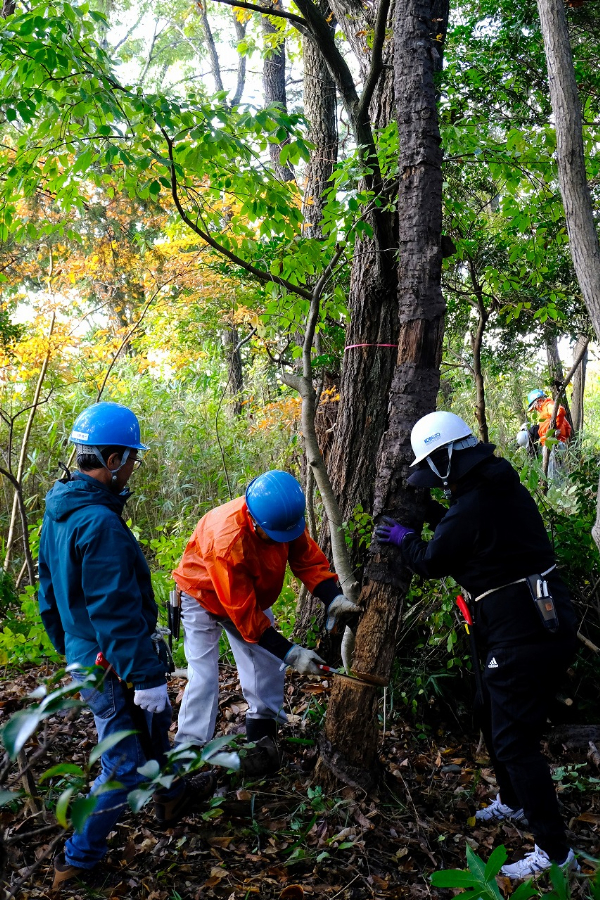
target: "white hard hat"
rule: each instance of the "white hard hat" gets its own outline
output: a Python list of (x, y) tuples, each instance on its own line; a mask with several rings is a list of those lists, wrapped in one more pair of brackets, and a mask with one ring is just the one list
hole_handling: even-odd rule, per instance
[[(436, 411), (421, 418), (414, 426), (411, 432), (411, 445), (416, 458), (410, 465), (414, 466), (429, 456), (436, 450), (450, 444), (454, 444), (454, 449), (461, 449), (478, 443), (468, 425), (458, 416), (450, 412), (442, 411)], [(462, 444), (463, 439), (469, 439)]]
[(517, 432), (516, 440), (519, 447), (524, 448), (528, 446), (529, 440), (529, 434), (526, 426), (522, 426), (518, 433)]

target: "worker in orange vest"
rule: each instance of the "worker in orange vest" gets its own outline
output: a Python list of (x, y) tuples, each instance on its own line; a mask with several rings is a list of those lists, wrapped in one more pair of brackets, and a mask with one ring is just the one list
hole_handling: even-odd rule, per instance
[(275, 628), (271, 608), (282, 590), (287, 563), (296, 577), (325, 605), (327, 631), (335, 631), (360, 609), (343, 595), (336, 575), (330, 569), (328, 560), (305, 528), (305, 496), (297, 480), (287, 472), (272, 470), (253, 479), (244, 495), (210, 511), (198, 523), (173, 576), (181, 593), (181, 607), (184, 630), (184, 647), (188, 664), (188, 681), (180, 708), (176, 743), (189, 741), (199, 746), (213, 738), (218, 707), (218, 676), (219, 642), (223, 629), (226, 633), (237, 664), (242, 691), (249, 707), (246, 716), (246, 738), (257, 745), (258, 751), (247, 755), (242, 762), (243, 774), (257, 775), (276, 771), (280, 764), (276, 741), (277, 721), (284, 722), (284, 669), (289, 665), (301, 674), (320, 675), (323, 661), (313, 650), (291, 643)]
[[(545, 446), (555, 405), (553, 400), (541, 389), (534, 389), (527, 395), (528, 411), (537, 413), (539, 421), (528, 429), (524, 425), (516, 438), (520, 446), (527, 446), (532, 455), (537, 455), (539, 445)], [(572, 430), (567, 418), (565, 407), (559, 405), (553, 437), (562, 445), (566, 445), (571, 435)], [(527, 438), (521, 436), (525, 433), (527, 434)]]

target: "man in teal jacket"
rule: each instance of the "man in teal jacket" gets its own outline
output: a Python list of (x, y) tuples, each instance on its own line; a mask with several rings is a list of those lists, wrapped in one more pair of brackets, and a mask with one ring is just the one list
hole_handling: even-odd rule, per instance
[[(67, 840), (64, 851), (55, 858), (55, 888), (96, 865), (107, 851), (106, 838), (127, 805), (127, 794), (144, 780), (137, 770), (151, 757), (162, 763), (170, 747), (168, 734), (171, 721), (164, 662), (158, 657), (152, 637), (156, 630), (158, 613), (153, 594), (149, 569), (138, 543), (121, 516), (130, 492), (126, 486), (135, 468), (142, 463), (137, 454), (147, 449), (140, 441), (139, 421), (130, 409), (115, 403), (98, 403), (84, 411), (75, 422), (70, 440), (76, 444), (78, 471), (71, 478), (58, 481), (48, 493), (39, 552), (39, 603), (42, 620), (56, 650), (66, 656), (68, 663), (93, 667), (99, 653), (110, 666), (102, 690), (82, 690), (82, 696), (93, 711), (99, 741), (120, 730), (137, 731), (101, 755), (101, 771), (91, 791), (98, 794), (96, 808), (80, 831)], [(155, 794), (155, 811), (160, 821), (173, 823), (193, 802), (213, 794), (215, 777), (210, 773), (186, 779), (177, 779), (169, 791)], [(118, 781), (123, 787), (99, 793), (106, 781)]]

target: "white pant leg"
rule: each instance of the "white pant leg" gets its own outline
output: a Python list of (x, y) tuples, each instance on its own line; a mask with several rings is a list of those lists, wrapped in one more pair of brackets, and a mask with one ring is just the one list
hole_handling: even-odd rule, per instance
[(188, 682), (184, 692), (178, 718), (178, 728), (175, 739), (176, 743), (188, 741), (201, 745), (211, 740), (214, 735), (215, 726), (218, 709), (219, 685), (219, 640), (222, 628), (216, 617), (209, 613), (191, 596), (182, 591), (181, 600), (182, 618), (184, 630), (184, 650), (188, 665)]
[[(236, 663), (243, 695), (248, 705), (247, 718), (260, 719), (275, 719), (281, 722), (287, 722), (287, 714), (283, 711), (285, 670), (279, 659), (257, 644), (244, 641), (231, 621), (227, 620), (222, 624), (228, 637)], [(269, 608), (265, 613), (273, 624), (274, 618)]]

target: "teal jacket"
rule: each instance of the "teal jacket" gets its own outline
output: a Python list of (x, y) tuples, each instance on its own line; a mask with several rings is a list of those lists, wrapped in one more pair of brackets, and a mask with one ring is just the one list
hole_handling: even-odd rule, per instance
[(165, 683), (164, 665), (158, 659), (151, 637), (156, 627), (158, 612), (153, 593), (149, 568), (136, 539), (121, 517), (129, 492), (116, 495), (95, 479), (83, 473), (75, 473), (70, 481), (58, 481), (47, 494), (39, 554), (39, 604), (42, 620), (55, 649), (66, 656), (67, 662), (93, 666), (99, 650), (113, 666), (118, 675), (138, 688), (149, 688)]

